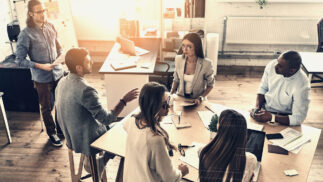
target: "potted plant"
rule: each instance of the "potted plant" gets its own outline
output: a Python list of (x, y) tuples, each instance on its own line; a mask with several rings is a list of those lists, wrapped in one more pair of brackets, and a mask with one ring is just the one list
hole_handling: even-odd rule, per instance
[(210, 133), (210, 140), (212, 140), (216, 135), (217, 131), (218, 119), (218, 115), (216, 114), (214, 114), (211, 119), (211, 121), (208, 127), (209, 127)]

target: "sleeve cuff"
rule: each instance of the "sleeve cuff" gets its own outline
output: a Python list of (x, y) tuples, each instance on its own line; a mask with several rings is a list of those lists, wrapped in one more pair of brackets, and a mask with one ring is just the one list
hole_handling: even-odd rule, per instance
[(267, 91), (265, 89), (261, 88), (259, 88), (257, 92), (257, 94), (260, 94), (265, 95), (265, 94)]
[(117, 118), (113, 110), (110, 111), (113, 121), (116, 121), (117, 119)]
[(298, 126), (302, 124), (302, 123), (305, 119), (302, 118), (298, 116), (291, 115), (287, 116), (289, 117), (289, 125), (292, 126)]
[(30, 62), (30, 68), (35, 68), (35, 63), (34, 62)]

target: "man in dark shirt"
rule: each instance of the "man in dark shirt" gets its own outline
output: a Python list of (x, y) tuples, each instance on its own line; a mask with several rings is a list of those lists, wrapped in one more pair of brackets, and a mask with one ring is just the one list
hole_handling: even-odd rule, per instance
[[(28, 2), (27, 27), (19, 34), (16, 53), (16, 62), (19, 66), (28, 67), (30, 68), (33, 82), (38, 94), (39, 102), (41, 108), (41, 112), (46, 128), (47, 133), (51, 142), (55, 146), (62, 146), (61, 139), (57, 136), (57, 132), (61, 132), (58, 124), (56, 133), (56, 126), (51, 112), (52, 112), (54, 100), (54, 91), (59, 80), (63, 75), (62, 65), (53, 62), (62, 54), (62, 49), (57, 38), (57, 33), (53, 25), (46, 21), (46, 10), (43, 4), (38, 0), (31, 0)], [(29, 59), (26, 58), (28, 54)]]

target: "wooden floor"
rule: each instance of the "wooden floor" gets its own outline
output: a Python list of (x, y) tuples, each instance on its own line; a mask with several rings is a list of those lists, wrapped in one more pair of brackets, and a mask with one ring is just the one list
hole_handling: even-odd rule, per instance
[[(29, 181), (70, 181), (70, 175), (68, 158), (66, 145), (60, 148), (52, 147), (49, 143), (46, 133), (41, 131), (41, 127), (40, 118), (38, 113), (7, 112), (13, 143), (8, 145), (3, 122), (2, 117), (0, 117), (0, 182)], [(214, 88), (210, 94), (208, 99), (216, 100), (220, 103), (232, 107), (248, 110), (255, 105), (256, 92), (261, 78), (261, 74), (253, 74), (227, 75), (227, 73), (220, 71), (216, 78), (216, 83)], [(304, 124), (323, 129), (323, 88), (312, 88), (310, 97), (311, 101), (308, 116)], [(316, 182), (323, 181), (323, 136), (321, 135), (308, 179), (309, 182)], [(101, 101), (106, 105), (106, 97), (104, 87), (103, 75), (94, 73), (85, 77), (99, 92)], [(116, 173), (116, 167), (118, 164), (118, 158), (109, 163), (108, 170), (108, 181), (113, 181)], [(108, 103), (113, 105), (116, 103)], [(292, 177), (290, 181), (294, 181)], [(85, 181), (91, 181), (90, 179)]]

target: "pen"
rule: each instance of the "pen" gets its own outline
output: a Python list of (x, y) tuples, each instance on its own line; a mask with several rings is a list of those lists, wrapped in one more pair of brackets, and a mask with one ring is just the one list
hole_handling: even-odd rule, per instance
[(293, 139), (285, 144), (283, 145), (285, 146), (293, 142), (301, 137), (302, 137), (302, 133), (301, 135)]

